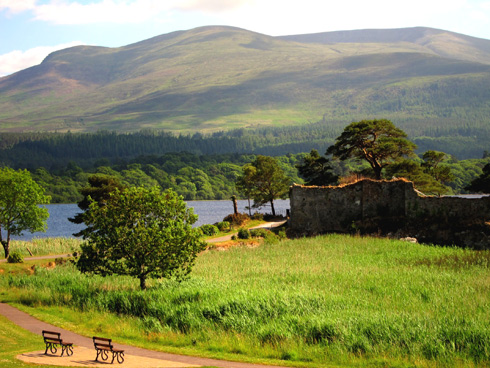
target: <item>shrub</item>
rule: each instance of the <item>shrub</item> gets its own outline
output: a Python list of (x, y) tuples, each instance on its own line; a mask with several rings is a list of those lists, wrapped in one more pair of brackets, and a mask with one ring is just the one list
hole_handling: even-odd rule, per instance
[(225, 217), (223, 220), (224, 221), (228, 222), (233, 225), (239, 226), (243, 224), (251, 218), (246, 214), (244, 213), (238, 213), (236, 214), (231, 214)]
[(206, 225), (202, 225), (199, 227), (204, 235), (215, 235), (219, 233), (219, 232), (218, 228), (214, 225), (208, 224), (204, 224)]
[(282, 239), (274, 233), (270, 231), (269, 231), (264, 239), (264, 243), (267, 244), (275, 244), (277, 243)]
[(246, 229), (242, 229), (244, 228), (240, 229), (239, 230), (237, 235), (239, 239), (249, 239), (251, 236), (250, 232)]
[(224, 221), (217, 223), (217, 225), (216, 225), (220, 232), (221, 231), (228, 231), (230, 228), (230, 223), (228, 221)]
[(261, 222), (264, 218), (264, 214), (257, 212), (256, 212), (252, 215), (251, 219), (256, 220), (261, 220)]
[(215, 235), (219, 233), (218, 227), (214, 225), (209, 224), (205, 224), (201, 226), (200, 227), (200, 228), (204, 235), (210, 236)]
[(270, 231), (264, 228), (258, 228), (256, 229), (250, 229), (251, 238), (252, 237), (256, 238), (260, 237), (264, 238), (268, 236), (268, 234)]
[(7, 257), (7, 262), (10, 263), (23, 263), (24, 260), (22, 255), (19, 252), (15, 251), (10, 253), (8, 259)]

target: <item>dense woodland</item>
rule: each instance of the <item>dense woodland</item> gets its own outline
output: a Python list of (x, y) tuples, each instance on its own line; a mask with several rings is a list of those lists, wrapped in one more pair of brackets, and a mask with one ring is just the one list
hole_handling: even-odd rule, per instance
[[(306, 153), (315, 148), (322, 155), (342, 130), (342, 124), (320, 122), (303, 126), (247, 129), (239, 129), (207, 135), (196, 133), (192, 135), (175, 135), (170, 133), (150, 130), (129, 134), (102, 131), (95, 133), (0, 133), (0, 165), (29, 170), (36, 181), (44, 187), (54, 203), (71, 203), (80, 200), (79, 188), (87, 185), (87, 179), (90, 174), (97, 173), (117, 176), (123, 183), (147, 186), (158, 184), (163, 188), (172, 188), (188, 200), (199, 199), (227, 199), (236, 194), (235, 182), (243, 165), (250, 162), (259, 154), (276, 157), (292, 182), (303, 183), (296, 167)], [(447, 184), (450, 188), (450, 193), (461, 193), (471, 181), (482, 173), (483, 166), (489, 161), (488, 154), (489, 130), (482, 129), (479, 135), (472, 129), (460, 127), (457, 135), (448, 136), (453, 130), (426, 127), (427, 136), (412, 139), (419, 147), (417, 151), (420, 155), (430, 149), (446, 152), (448, 156), (443, 165), (449, 165), (456, 179)], [(352, 171), (362, 171), (363, 166), (353, 161), (341, 162), (332, 161), (334, 172), (341, 177)], [(465, 152), (461, 159), (456, 152)]]

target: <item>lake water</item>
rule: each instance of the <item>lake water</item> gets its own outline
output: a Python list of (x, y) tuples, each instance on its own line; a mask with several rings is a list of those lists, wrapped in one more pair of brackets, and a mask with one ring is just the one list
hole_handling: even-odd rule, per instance
[[(80, 211), (76, 204), (55, 204), (51, 205), (46, 205), (50, 215), (47, 221), (48, 228), (46, 232), (37, 232), (32, 234), (26, 231), (22, 236), (11, 237), (12, 239), (21, 240), (30, 240), (34, 238), (51, 237), (73, 237), (73, 233), (80, 231), (84, 226), (71, 223), (68, 219)], [(199, 226), (203, 224), (212, 224), (222, 221), (224, 217), (233, 212), (233, 205), (231, 200), (224, 200), (220, 201), (187, 201), (187, 205), (194, 208), (194, 213), (200, 216), (195, 226)], [(290, 205), (289, 199), (285, 200), (274, 200), (276, 214), (285, 215)], [(238, 208), (239, 212), (249, 213), (246, 207), (248, 204), (248, 200), (238, 200)], [(271, 213), (270, 206), (265, 206), (260, 209), (252, 209), (252, 212)]]

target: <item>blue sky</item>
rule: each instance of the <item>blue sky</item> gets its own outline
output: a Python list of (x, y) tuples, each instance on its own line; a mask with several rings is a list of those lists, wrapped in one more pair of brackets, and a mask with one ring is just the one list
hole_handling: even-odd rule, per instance
[(40, 63), (52, 51), (80, 44), (114, 47), (122, 46), (165, 33), (208, 25), (230, 25), (273, 36), (345, 30), (413, 27), (422, 26), (442, 29), (490, 40), (490, 0), (415, 0), (401, 2), (396, 0), (198, 0), (0, 0), (0, 77)]

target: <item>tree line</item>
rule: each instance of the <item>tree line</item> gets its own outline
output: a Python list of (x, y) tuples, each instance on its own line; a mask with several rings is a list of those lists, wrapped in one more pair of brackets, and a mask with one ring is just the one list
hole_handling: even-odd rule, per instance
[[(228, 199), (234, 195), (239, 195), (236, 185), (237, 178), (242, 175), (242, 168), (255, 160), (258, 155), (242, 155), (238, 154), (222, 155), (202, 155), (183, 152), (160, 155), (142, 156), (129, 160), (120, 160), (116, 165), (107, 160), (99, 160), (90, 167), (83, 168), (72, 161), (63, 166), (56, 166), (50, 169), (42, 167), (30, 171), (33, 179), (41, 186), (46, 189), (46, 193), (51, 197), (51, 203), (77, 203), (81, 197), (79, 190), (85, 186), (89, 177), (94, 174), (113, 176), (126, 185), (150, 187), (157, 185), (164, 189), (172, 189), (186, 200), (212, 200)], [(369, 176), (369, 167), (367, 163), (353, 158), (343, 161), (322, 155), (315, 148), (308, 153), (291, 154), (280, 156), (273, 156), (289, 178), (290, 183), (322, 185), (326, 182), (324, 176), (342, 180), (351, 174)], [(455, 194), (468, 192), (465, 188), (477, 177), (482, 174), (483, 167), (490, 161), (489, 157), (477, 159), (458, 160), (447, 153), (437, 163), (436, 170), (451, 170), (452, 179), (444, 183), (444, 194)], [(427, 165), (421, 166), (425, 161), (422, 155), (416, 155), (408, 161), (399, 162), (388, 170), (387, 174), (400, 177), (407, 176), (406, 170), (417, 170), (426, 177)], [(304, 179), (309, 175), (300, 170), (309, 171), (318, 176), (318, 181)], [(324, 170), (327, 164), (333, 170)], [(340, 181), (327, 181), (333, 185)], [(248, 198), (243, 193), (241, 198)], [(413, 179), (414, 175), (408, 177)]]
[[(318, 122), (292, 127), (252, 127), (248, 129), (237, 129), (206, 134), (173, 134), (168, 132), (152, 130), (144, 130), (130, 134), (102, 131), (91, 133), (0, 133), (0, 165), (15, 168), (26, 168), (32, 171), (40, 167), (44, 167), (51, 171), (65, 166), (71, 161), (85, 169), (96, 165), (99, 160), (108, 161), (112, 165), (141, 156), (160, 156), (166, 153), (187, 152), (199, 155), (248, 154), (278, 156), (308, 152), (313, 148), (322, 153), (332, 144), (348, 122), (344, 121), (328, 121), (324, 119)], [(490, 138), (490, 128), (489, 124), (471, 125), (463, 124), (456, 118), (453, 124), (442, 125), (430, 117), (427, 120), (411, 121), (401, 119), (411, 139), (418, 147), (417, 153), (433, 150), (443, 151), (459, 159), (479, 158), (484, 150), (488, 150), (488, 142)]]
[[(357, 181), (364, 177), (372, 178), (376, 180), (402, 178), (412, 181), (415, 188), (427, 194), (436, 195), (455, 194), (449, 184), (456, 185), (456, 174), (452, 171), (458, 166), (449, 164), (450, 156), (443, 152), (430, 150), (419, 156), (415, 154), (416, 145), (407, 138), (407, 134), (386, 118), (354, 122), (345, 127), (344, 131), (337, 137), (334, 144), (328, 147), (323, 157), (313, 148), (310, 153), (303, 156), (301, 162), (295, 165), (299, 174), (307, 185), (325, 186)], [(254, 206), (260, 206), (269, 201), (274, 215), (274, 198), (286, 198), (290, 181), (273, 157), (259, 156), (251, 163), (243, 166), (242, 171), (236, 182), (236, 187), (243, 196), (254, 199)], [(458, 188), (458, 192), (464, 190), (490, 193), (490, 155), (486, 150), (482, 161), (487, 163), (480, 171), (480, 175), (465, 182), (466, 186)], [(350, 162), (358, 163), (358, 166), (345, 170), (347, 177), (342, 177), (333, 162)], [(461, 186), (461, 175), (457, 175)]]

